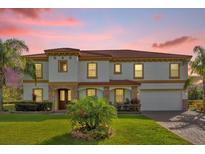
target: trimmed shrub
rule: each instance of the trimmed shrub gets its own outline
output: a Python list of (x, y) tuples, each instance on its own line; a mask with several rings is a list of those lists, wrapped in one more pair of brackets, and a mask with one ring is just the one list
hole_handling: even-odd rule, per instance
[(105, 99), (101, 98), (102, 99), (98, 99), (95, 97), (87, 97), (80, 99), (73, 102), (68, 105), (68, 113), (70, 117), (71, 118), (73, 131), (72, 132), (73, 137), (87, 139), (102, 139), (110, 136), (111, 134), (111, 129), (110, 124), (112, 120), (112, 118), (115, 118), (117, 114), (115, 107), (114, 107), (108, 103)]
[(4, 111), (13, 112), (15, 111), (15, 104), (3, 104), (3, 109)]
[(27, 101), (22, 101), (24, 102), (20, 102), (16, 103), (15, 107), (16, 109), (16, 111), (48, 111), (52, 110), (52, 103), (50, 102), (37, 102), (39, 103)]

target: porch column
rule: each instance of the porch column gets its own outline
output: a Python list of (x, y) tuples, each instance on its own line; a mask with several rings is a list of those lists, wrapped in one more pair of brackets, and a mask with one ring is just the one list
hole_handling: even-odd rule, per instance
[(58, 109), (57, 95), (57, 90), (55, 90), (55, 87), (50, 85), (49, 86), (48, 94), (49, 96), (49, 101), (53, 103), (52, 110), (53, 111), (59, 110)]
[(104, 96), (105, 100), (106, 98), (109, 103), (109, 94), (110, 96), (109, 91), (109, 86), (105, 86), (107, 87), (104, 87), (103, 94), (103, 98)]
[(78, 99), (78, 86), (74, 86), (70, 89), (72, 89), (71, 96), (72, 94), (72, 99)]
[(131, 99), (139, 98), (138, 97), (138, 92), (139, 94), (138, 87), (139, 86), (132, 86), (131, 89), (132, 87), (131, 94)]

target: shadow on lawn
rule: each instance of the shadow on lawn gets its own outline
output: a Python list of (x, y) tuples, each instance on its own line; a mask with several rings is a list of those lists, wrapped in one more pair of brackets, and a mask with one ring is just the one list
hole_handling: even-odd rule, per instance
[(98, 144), (98, 141), (94, 140), (90, 141), (77, 139), (73, 138), (70, 133), (68, 133), (58, 136), (54, 136), (56, 137), (51, 138), (48, 140), (44, 141), (41, 143), (39, 144), (44, 145), (82, 145), (80, 144), (85, 145), (94, 145)]

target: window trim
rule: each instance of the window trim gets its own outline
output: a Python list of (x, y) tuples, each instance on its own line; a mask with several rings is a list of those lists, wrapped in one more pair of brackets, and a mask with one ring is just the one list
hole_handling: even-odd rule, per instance
[(43, 64), (41, 63), (35, 63), (35, 76), (36, 74), (36, 64), (40, 64), (41, 66), (41, 77), (37, 77), (36, 75), (36, 79), (43, 79)]
[[(123, 103), (124, 103), (125, 99), (125, 89), (123, 88), (115, 88), (114, 91), (114, 102), (118, 104)], [(119, 90), (123, 90), (123, 102), (116, 102), (116, 91)]]
[[(144, 63), (134, 63), (133, 66), (133, 78), (136, 79), (144, 79)], [(138, 64), (142, 65), (142, 77), (136, 77), (135, 72), (135, 65), (140, 65)]]
[[(88, 62), (87, 65), (87, 79), (97, 79), (98, 77), (98, 66), (97, 62)], [(89, 77), (89, 64), (96, 64), (96, 76), (94, 77)]]
[[(58, 60), (58, 72), (60, 73), (64, 73), (68, 72), (68, 61), (66, 60)], [(67, 64), (67, 68), (66, 71), (62, 71), (61, 68), (60, 62), (61, 64), (61, 62), (65, 62)]]
[[(114, 63), (114, 74), (122, 74), (122, 64), (120, 63)], [(117, 65), (120, 65), (120, 72), (116, 72), (115, 66)]]
[(95, 96), (92, 97), (97, 97), (97, 89), (95, 88), (86, 88), (86, 96), (88, 96), (88, 91), (90, 90), (94, 90), (95, 92)]
[[(43, 88), (33, 88), (32, 90), (32, 94), (34, 94), (34, 91), (37, 90), (41, 90), (42, 91), (42, 103), (44, 100), (44, 95)], [(35, 99), (35, 102), (40, 103), (41, 103), (41, 102), (37, 102)], [(32, 95), (32, 97), (33, 97), (33, 96)]]
[[(180, 63), (169, 63), (169, 78), (172, 79), (180, 79)], [(178, 76), (176, 77), (172, 77), (171, 74), (171, 65), (173, 64), (177, 64), (178, 66)]]

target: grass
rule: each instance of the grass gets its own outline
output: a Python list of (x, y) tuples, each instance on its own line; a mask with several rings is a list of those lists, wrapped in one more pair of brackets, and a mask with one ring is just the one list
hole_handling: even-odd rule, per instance
[(4, 114), (0, 116), (0, 144), (58, 144), (64, 144), (62, 145), (71, 144), (156, 144), (190, 144), (189, 142), (181, 138), (167, 130), (159, 125), (154, 121), (141, 115), (123, 115), (113, 120), (112, 126), (114, 130), (114, 134), (111, 138), (99, 141), (88, 141), (73, 139), (70, 134), (71, 130), (71, 123), (66, 115), (59, 115), (37, 114)]

